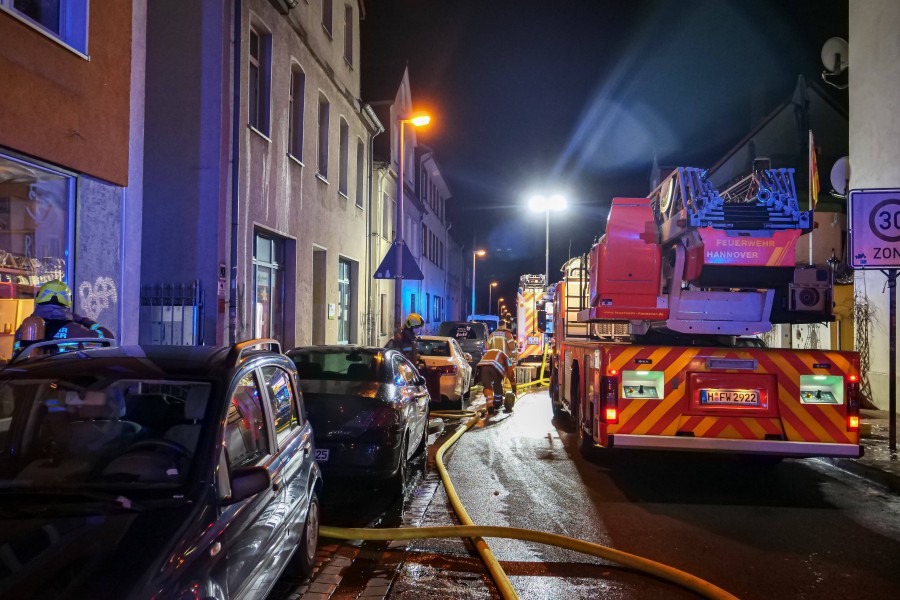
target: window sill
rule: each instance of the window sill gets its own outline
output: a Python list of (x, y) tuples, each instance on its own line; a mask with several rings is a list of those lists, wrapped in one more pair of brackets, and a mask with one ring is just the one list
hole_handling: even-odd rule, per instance
[(271, 143), (272, 139), (267, 135), (257, 128), (250, 124), (248, 124), (248, 128), (269, 143)]
[(362, 204), (358, 203), (356, 203), (356, 206), (359, 210), (364, 212), (364, 207)]
[(323, 22), (322, 27), (322, 28), (329, 40), (333, 40), (333, 35), (332, 31), (329, 31), (329, 30)]
[(57, 34), (45, 28), (38, 23), (22, 15), (15, 10), (12, 10), (3, 5), (0, 5), (0, 12), (6, 13), (13, 18), (57, 44), (85, 60), (90, 61), (90, 56), (71, 45)]
[(292, 154), (291, 153), (287, 153), (287, 158), (288, 156), (289, 160), (295, 163), (301, 167), (305, 167), (305, 164), (298, 158)]
[(353, 63), (346, 57), (344, 57), (345, 63), (346, 65), (351, 71), (354, 70)]
[(319, 172), (317, 170), (316, 174), (316, 178), (324, 183), (328, 185), (330, 185), (330, 184), (327, 178)]
[(339, 195), (345, 199), (349, 200), (349, 197), (347, 193), (343, 191), (338, 191)]

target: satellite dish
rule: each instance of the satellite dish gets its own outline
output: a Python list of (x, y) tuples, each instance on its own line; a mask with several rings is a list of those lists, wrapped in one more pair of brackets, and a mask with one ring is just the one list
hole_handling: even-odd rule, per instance
[(827, 71), (832, 75), (841, 73), (849, 67), (849, 47), (847, 41), (839, 37), (832, 37), (824, 43), (821, 53), (821, 60)]
[(843, 156), (836, 161), (830, 172), (830, 181), (833, 189), (842, 196), (846, 196), (848, 184), (850, 176), (850, 165), (848, 156)]

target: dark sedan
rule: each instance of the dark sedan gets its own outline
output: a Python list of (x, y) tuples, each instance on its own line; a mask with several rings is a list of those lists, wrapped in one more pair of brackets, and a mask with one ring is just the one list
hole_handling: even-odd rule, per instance
[(232, 347), (128, 347), (81, 351), (22, 360), (0, 371), (0, 563), (0, 598), (89, 598), (263, 598), (287, 567), (302, 577), (311, 573), (318, 535), (318, 499), (322, 480), (314, 456), (312, 429), (306, 419), (293, 363), (279, 352), (260, 348), (278, 344), (270, 340), (243, 342)]
[(399, 351), (383, 348), (337, 345), (301, 347), (286, 353), (296, 364), (305, 402), (316, 437), (317, 459), (325, 474), (346, 475), (361, 475), (374, 479), (388, 479), (395, 490), (402, 490), (409, 458), (425, 448), (427, 441), (429, 394), (424, 380), (413, 365)]

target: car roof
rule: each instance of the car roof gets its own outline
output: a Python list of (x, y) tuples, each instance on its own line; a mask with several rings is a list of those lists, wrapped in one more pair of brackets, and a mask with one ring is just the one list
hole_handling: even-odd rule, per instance
[(381, 347), (341, 344), (335, 344), (331, 345), (318, 345), (302, 346), (294, 348), (285, 353), (289, 356), (299, 353), (315, 352), (320, 353), (339, 353), (344, 354), (351, 353), (360, 353), (374, 355), (385, 352), (389, 350)]
[(443, 341), (450, 342), (456, 339), (448, 336), (428, 335), (421, 335), (417, 337), (420, 339), (439, 341)]
[(51, 355), (39, 356), (12, 363), (0, 372), (0, 377), (50, 378), (54, 379), (76, 377), (87, 372), (93, 375), (118, 379), (134, 378), (139, 379), (165, 378), (170, 379), (215, 379), (226, 375), (237, 366), (259, 357), (281, 358), (285, 367), (292, 363), (279, 353), (262, 350), (250, 349), (238, 355), (233, 354), (233, 347), (221, 346), (169, 346), (135, 345), (74, 351)]

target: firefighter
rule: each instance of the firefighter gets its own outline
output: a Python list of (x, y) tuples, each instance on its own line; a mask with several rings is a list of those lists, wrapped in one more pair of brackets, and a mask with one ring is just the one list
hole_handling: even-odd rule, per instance
[(31, 316), (26, 317), (16, 331), (13, 350), (14, 354), (30, 345), (41, 341), (80, 338), (110, 338), (114, 337), (110, 331), (89, 318), (72, 313), (72, 290), (61, 280), (52, 280), (41, 285), (35, 298), (35, 308)]
[(496, 348), (503, 351), (510, 359), (512, 365), (516, 365), (517, 353), (518, 348), (514, 334), (509, 329), (509, 323), (507, 319), (500, 320), (498, 328), (492, 333), (487, 343), (487, 347), (492, 348)]
[(424, 320), (418, 313), (410, 313), (407, 318), (403, 327), (399, 328), (391, 340), (389, 340), (385, 347), (397, 349), (401, 351), (413, 364), (418, 365), (419, 361), (419, 356), (417, 346), (417, 341), (418, 335), (416, 331), (424, 325)]
[[(494, 412), (502, 402), (508, 413), (512, 411), (516, 396), (515, 360), (507, 353), (510, 349), (510, 343), (515, 349), (515, 342), (510, 333), (501, 322), (501, 325), (489, 339), (488, 348), (476, 367), (476, 378), (483, 386), (483, 391), (485, 398), (485, 404), (489, 412)], [(503, 389), (504, 378), (509, 381), (512, 391), (504, 394)]]

